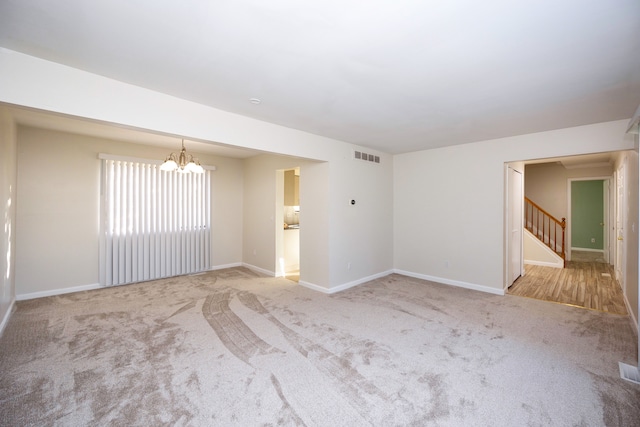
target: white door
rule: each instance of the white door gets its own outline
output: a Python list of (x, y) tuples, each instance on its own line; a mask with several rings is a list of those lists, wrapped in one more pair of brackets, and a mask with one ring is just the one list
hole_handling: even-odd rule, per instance
[(625, 232), (624, 228), (625, 222), (625, 212), (626, 208), (625, 197), (625, 162), (623, 162), (616, 172), (616, 232), (617, 240), (616, 248), (615, 275), (622, 288), (624, 289), (624, 274), (625, 268), (624, 264), (625, 258)]
[(603, 181), (603, 223), (601, 224), (603, 227), (603, 249), (604, 251), (603, 256), (605, 263), (610, 263), (610, 252), (611, 248), (610, 239), (610, 234), (609, 230), (611, 229), (610, 225), (612, 216), (610, 214), (613, 205), (610, 193), (611, 179), (607, 179)]
[(522, 252), (523, 226), (523, 215), (522, 174), (512, 168), (508, 168), (508, 183), (509, 187), (508, 194), (508, 213), (509, 249), (508, 278), (508, 286), (512, 285), (518, 277), (522, 276), (523, 256)]

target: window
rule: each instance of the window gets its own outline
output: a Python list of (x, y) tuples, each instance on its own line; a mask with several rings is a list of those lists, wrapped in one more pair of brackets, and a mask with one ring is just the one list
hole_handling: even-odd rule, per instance
[(101, 285), (108, 286), (137, 282), (204, 271), (210, 268), (210, 169), (201, 174), (160, 171), (159, 164), (149, 161), (117, 158), (113, 156), (101, 155), (102, 161), (101, 224), (101, 254), (100, 267)]

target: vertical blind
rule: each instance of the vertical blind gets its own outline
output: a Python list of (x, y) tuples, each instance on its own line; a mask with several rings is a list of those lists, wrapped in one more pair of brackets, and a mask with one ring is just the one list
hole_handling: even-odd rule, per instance
[(102, 156), (102, 213), (100, 277), (102, 286), (118, 285), (198, 272), (210, 269), (210, 169), (201, 174), (160, 171), (158, 164), (108, 158)]

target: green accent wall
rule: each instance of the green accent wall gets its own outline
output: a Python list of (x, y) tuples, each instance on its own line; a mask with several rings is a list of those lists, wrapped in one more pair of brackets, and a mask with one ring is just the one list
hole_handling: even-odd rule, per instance
[[(604, 180), (595, 180), (591, 181), (571, 181), (571, 245), (575, 248), (586, 248), (590, 249), (603, 250), (604, 246), (603, 237), (603, 226), (600, 224), (604, 222), (603, 191)], [(590, 240), (595, 238), (595, 243)]]

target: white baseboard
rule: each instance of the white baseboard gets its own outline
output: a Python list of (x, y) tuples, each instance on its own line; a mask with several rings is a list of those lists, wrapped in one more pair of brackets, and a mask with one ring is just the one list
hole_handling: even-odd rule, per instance
[(210, 269), (209, 267), (209, 271), (219, 270), (224, 269), (230, 268), (239, 267), (243, 266), (243, 263), (239, 262), (235, 263), (233, 263), (221, 265), (213, 266)]
[(59, 295), (76, 292), (99, 289), (104, 288), (104, 287), (97, 283), (93, 284), (65, 288), (43, 291), (31, 293), (23, 294), (16, 295), (16, 300), (19, 301), (45, 297)]
[(359, 279), (331, 288), (327, 288), (310, 283), (309, 282), (299, 281), (299, 284), (310, 289), (321, 292), (327, 294), (333, 294), (353, 287), (388, 275), (393, 273), (393, 270), (389, 270), (384, 272), (379, 273)]
[(416, 273), (397, 269), (395, 269), (394, 273), (420, 279), (436, 282), (442, 284), (450, 285), (483, 292), (502, 296), (506, 294), (503, 288), (494, 288), (482, 285), (466, 282), (454, 280), (438, 277)]
[(0, 337), (1, 337), (5, 329), (6, 325), (7, 325), (12, 314), (15, 309), (15, 300), (12, 300), (6, 313), (0, 324)]
[(635, 316), (633, 310), (632, 312), (631, 307), (626, 295), (626, 294), (623, 293), (623, 299), (628, 312), (630, 317), (631, 318), (633, 327), (636, 333), (637, 337), (639, 333), (638, 327), (639, 328), (638, 320)]
[[(16, 300), (19, 301), (45, 297), (59, 295), (75, 292), (105, 288), (99, 284), (91, 284), (89, 285), (85, 285), (73, 287), (30, 293), (16, 295)], [(244, 266), (253, 270), (256, 270), (268, 275), (274, 275), (257, 267), (248, 265), (239, 262), (237, 263), (232, 263), (224, 265), (219, 265), (211, 267), (208, 271)], [(117, 285), (119, 286), (127, 285), (132, 283)], [(201, 272), (195, 274), (203, 274)]]
[(243, 266), (253, 271), (272, 277), (276, 277), (276, 273), (274, 271), (270, 271), (250, 264), (244, 263), (240, 265)]
[(347, 289), (393, 273), (435, 282), (464, 288), (503, 296), (505, 293), (503, 289), (498, 289), (476, 284), (442, 278), (395, 269), (393, 269), (363, 278), (334, 287), (330, 288), (322, 287), (308, 282), (300, 281), (299, 284), (305, 287), (327, 294), (333, 294)]
[(572, 247), (571, 250), (579, 251), (592, 252), (604, 253), (604, 250), (602, 249), (584, 248), (576, 247)]
[(542, 261), (528, 260), (524, 259), (524, 264), (542, 266), (557, 268), (563, 268), (564, 266), (560, 263), (546, 262)]
[(298, 284), (302, 286), (310, 289), (316, 291), (326, 294), (332, 294), (331, 289), (326, 288), (312, 283), (303, 281), (299, 281)]

